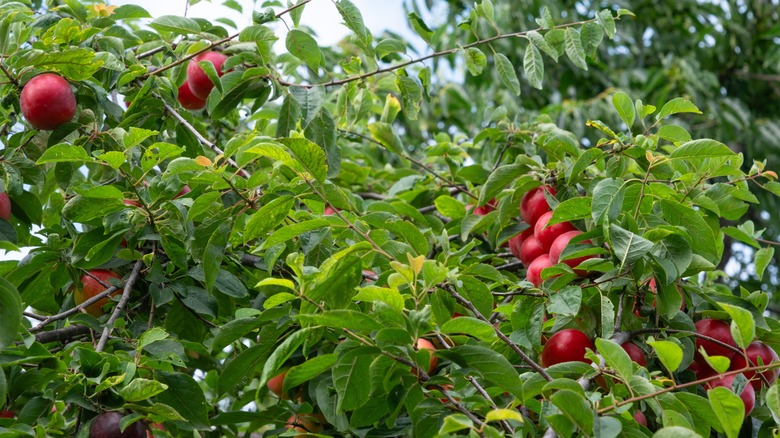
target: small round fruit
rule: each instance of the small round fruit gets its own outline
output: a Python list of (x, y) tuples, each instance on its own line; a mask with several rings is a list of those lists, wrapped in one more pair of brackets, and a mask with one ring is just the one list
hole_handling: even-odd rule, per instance
[[(696, 322), (695, 326), (698, 333), (712, 338), (736, 348), (736, 344), (732, 336), (730, 329), (729, 324), (723, 321), (707, 318)], [(696, 347), (697, 351), (702, 347), (708, 355), (712, 356), (716, 355), (730, 358), (734, 356), (735, 351), (707, 340), (696, 337)]]
[(206, 61), (211, 62), (220, 77), (223, 75), (222, 66), (228, 57), (218, 52), (209, 51), (198, 55), (191, 60), (187, 68), (187, 81), (193, 94), (200, 99), (207, 99), (209, 94), (214, 87), (214, 84), (199, 64), (199, 62)]
[(188, 80), (185, 80), (182, 85), (178, 89), (178, 94), (177, 98), (182, 107), (189, 110), (200, 110), (206, 107), (206, 100), (200, 98), (192, 93)]
[(329, 205), (327, 206), (326, 206), (323, 212), (323, 215), (328, 215), (326, 216), (333, 215), (334, 215), (336, 211), (336, 209), (335, 209)]
[(277, 396), (281, 397), (283, 388), (284, 379), (288, 371), (285, 371), (268, 380), (267, 385), (270, 391), (277, 395)]
[(541, 256), (547, 254), (547, 252), (541, 245), (535, 236), (531, 235), (523, 242), (520, 248), (520, 252), (519, 257), (520, 261), (527, 267), (536, 259)]
[(129, 426), (122, 433), (120, 427), (120, 421), (124, 416), (118, 412), (105, 412), (95, 417), (90, 428), (89, 434), (89, 438), (147, 438), (147, 433), (146, 429), (140, 421), (136, 421)]
[(185, 195), (191, 192), (191, 190), (188, 185), (185, 185), (180, 191), (180, 192), (176, 195), (171, 199), (176, 199)]
[(637, 423), (645, 427), (648, 427), (648, 425), (646, 417), (642, 411), (638, 410), (634, 412), (633, 417)]
[[(560, 256), (571, 240), (582, 233), (581, 231), (573, 230), (562, 234), (555, 239), (550, 248), (549, 254), (552, 262), (556, 264), (560, 262), (564, 263), (573, 269), (586, 260), (597, 257), (594, 255), (585, 256), (574, 258), (569, 258), (564, 260), (560, 260)], [(574, 270), (578, 275), (583, 276), (587, 274), (584, 270)], [(580, 243), (589, 244), (593, 242), (586, 240)]]
[[(743, 402), (745, 407), (745, 417), (747, 417), (753, 409), (755, 405), (755, 392), (752, 385), (746, 385), (741, 394), (739, 395)], [(706, 383), (705, 387), (709, 390), (716, 387), (721, 386), (733, 391), (732, 385), (736, 375), (729, 375)]]
[(544, 194), (544, 190), (545, 190), (555, 197), (556, 191), (552, 186), (542, 186), (531, 190), (522, 197), (520, 207), (520, 214), (524, 221), (532, 227), (536, 224), (537, 220), (545, 213), (549, 211), (550, 209)]
[(541, 362), (544, 367), (548, 367), (559, 363), (577, 361), (590, 364), (592, 362), (585, 357), (587, 347), (595, 351), (594, 345), (584, 332), (576, 329), (564, 329), (552, 335), (544, 345), (541, 356)]
[(473, 211), (475, 215), (478, 215), (483, 216), (495, 210), (496, 203), (494, 198), (491, 200), (486, 203), (486, 204), (481, 206), (475, 207)]
[[(779, 360), (777, 353), (769, 346), (759, 341), (753, 341), (745, 351), (751, 363), (750, 367), (770, 364)], [(744, 371), (745, 377), (751, 380), (751, 384), (755, 391), (759, 391), (763, 383), (762, 379), (756, 375), (756, 371)], [(744, 357), (740, 354), (736, 354), (732, 359), (730, 370), (736, 370), (745, 368), (746, 363)], [(770, 385), (778, 378), (780, 370), (775, 368), (763, 371), (760, 374), (767, 379)]]
[(1, 191), (0, 196), (0, 218), (4, 219), (4, 220), (8, 221), (10, 217), (11, 207), (11, 203), (10, 198), (7, 193)]
[(510, 251), (516, 258), (520, 259), (522, 243), (530, 237), (533, 236), (533, 228), (527, 228), (527, 229), (515, 236), (509, 239), (508, 243), (508, 247)]
[(634, 362), (641, 366), (646, 367), (647, 365), (647, 360), (642, 350), (635, 344), (630, 342), (626, 342), (620, 346), (624, 349), (631, 359)]
[(294, 430), (302, 433), (295, 436), (300, 437), (305, 437), (309, 434), (322, 432), (326, 423), (324, 416), (321, 414), (299, 414), (295, 415), (292, 415), (287, 421), (285, 428)]
[[(110, 286), (110, 279), (121, 279), (121, 276), (114, 272), (109, 270), (103, 270), (97, 269), (89, 271), (91, 275), (83, 274), (80, 280), (83, 286), (81, 289), (76, 289), (74, 293), (74, 302), (78, 305), (106, 290), (106, 288), (99, 282), (95, 278)], [(93, 316), (100, 317), (103, 313), (102, 307), (107, 304), (109, 299), (105, 297), (86, 307), (86, 312)], [(121, 291), (117, 290), (114, 294), (115, 295)]]
[(541, 276), (542, 270), (552, 266), (554, 266), (551, 261), (547, 254), (543, 254), (535, 259), (535, 260), (528, 265), (526, 276), (526, 279), (532, 283), (536, 287), (542, 284), (543, 280)]
[(576, 228), (569, 222), (562, 222), (548, 226), (548, 222), (552, 218), (553, 212), (549, 211), (539, 217), (534, 227), (534, 235), (545, 250), (549, 250), (556, 238), (567, 232), (576, 231)]
[(438, 358), (433, 355), (436, 350), (435, 346), (429, 341), (423, 338), (419, 338), (416, 342), (416, 350), (427, 349), (431, 354), (428, 370), (428, 374), (433, 374), (434, 371), (438, 363)]
[(0, 412), (0, 418), (9, 418), (11, 419), (15, 417), (15, 415), (13, 411), (9, 410), (3, 410), (1, 411)]
[(35, 128), (39, 130), (53, 130), (63, 124), (72, 120), (75, 115), (77, 106), (75, 96), (68, 82), (58, 75), (51, 73), (44, 73), (30, 79), (21, 91), (20, 102), (21, 110), (26, 120)]

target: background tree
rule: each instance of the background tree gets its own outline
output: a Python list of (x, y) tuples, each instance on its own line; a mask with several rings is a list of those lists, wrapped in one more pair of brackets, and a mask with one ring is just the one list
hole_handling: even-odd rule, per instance
[[(409, 24), (429, 47), (421, 54), (393, 35), (374, 36), (350, 0), (332, 2), (352, 34), (336, 47), (322, 47), (299, 23), (309, 1), (264, 3), (253, 14), (254, 24), (234, 32), (224, 21), (168, 16), (152, 18), (143, 8), (66, 0), (59, 2), (0, 2), (0, 57), (3, 143), (0, 230), (3, 248), (35, 247), (23, 261), (0, 261), (0, 433), (4, 436), (117, 436), (241, 436), (631, 436), (765, 435), (777, 428), (779, 322), (764, 317), (771, 295), (746, 282), (733, 290), (718, 280), (728, 235), (761, 249), (752, 255), (760, 279), (773, 254), (757, 228), (743, 217), (762, 193), (778, 193), (777, 173), (720, 140), (700, 102), (678, 83), (638, 80), (626, 67), (654, 50), (633, 54), (631, 32), (650, 38), (637, 24), (647, 19), (617, 6), (579, 3), (570, 8), (484, 1), (469, 6), (452, 3), (448, 22), (426, 24), (422, 11), (409, 13)], [(285, 21), (283, 48), (269, 22)], [(717, 9), (691, 4), (692, 20)], [(669, 65), (642, 61), (663, 77)], [(597, 72), (600, 81), (589, 80), (580, 71)]]

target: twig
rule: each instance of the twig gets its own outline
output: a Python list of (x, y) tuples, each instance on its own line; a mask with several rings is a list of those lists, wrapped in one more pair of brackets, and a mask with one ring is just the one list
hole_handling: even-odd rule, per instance
[(496, 269), (499, 270), (503, 270), (514, 271), (522, 268), (525, 266), (522, 262), (518, 261), (516, 262), (512, 262), (497, 266)]
[(141, 269), (143, 268), (144, 264), (142, 260), (138, 260), (135, 265), (126, 283), (125, 282), (123, 293), (120, 300), (106, 324), (95, 350), (97, 352), (101, 352), (105, 346), (113, 327), (114, 322), (118, 319), (125, 306), (129, 300), (132, 289), (139, 277)]
[(62, 320), (70, 316), (79, 312), (83, 309), (114, 293), (119, 289), (115, 286), (111, 286), (104, 291), (88, 299), (79, 305), (55, 315), (46, 318), (37, 325), (29, 330), (32, 333), (39, 332), (49, 324), (56, 321)]
[(59, 329), (44, 332), (36, 334), (35, 337), (36, 341), (42, 344), (58, 341), (65, 341), (81, 335), (84, 335), (90, 333), (90, 328), (82, 325), (74, 325)]
[(20, 85), (18, 81), (2, 63), (0, 63), (0, 71), (2, 71), (4, 75), (8, 78), (13, 85), (18, 88)]

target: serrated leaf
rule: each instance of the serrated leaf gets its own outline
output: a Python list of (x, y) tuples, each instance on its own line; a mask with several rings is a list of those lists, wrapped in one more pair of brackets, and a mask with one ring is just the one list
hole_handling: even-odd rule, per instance
[(191, 19), (183, 17), (170, 15), (165, 15), (157, 18), (148, 25), (159, 32), (170, 32), (179, 35), (185, 35), (199, 33), (201, 29), (197, 22)]
[(495, 53), (494, 58), (499, 76), (502, 82), (514, 95), (519, 96), (521, 93), (521, 87), (513, 65), (509, 59), (504, 55), (500, 53)]
[(609, 230), (609, 237), (611, 248), (615, 256), (619, 261), (621, 270), (627, 265), (629, 265), (640, 259), (651, 250), (653, 246), (652, 242), (630, 231), (624, 229), (615, 224), (611, 224)]
[(596, 223), (600, 223), (605, 214), (611, 220), (615, 220), (621, 212), (625, 192), (623, 188), (624, 182), (618, 179), (608, 178), (600, 181), (594, 189), (591, 206), (591, 216)]
[(370, 365), (373, 360), (376, 353), (375, 349), (368, 347), (362, 347), (348, 352), (341, 357), (335, 367), (333, 367), (333, 384), (338, 395), (338, 400), (336, 410), (340, 412), (356, 409), (368, 401), (371, 391)]
[(423, 92), (422, 86), (416, 78), (408, 76), (397, 76), (396, 80), (396, 84), (401, 94), (402, 109), (405, 115), (411, 120), (416, 120), (421, 107)]
[(47, 149), (35, 163), (39, 164), (65, 162), (86, 162), (95, 161), (90, 157), (89, 157), (83, 147), (74, 145), (64, 144), (57, 144)]
[(433, 46), (432, 38), (434, 33), (417, 13), (412, 12), (407, 15), (410, 25), (415, 31), (429, 46)]
[(598, 24), (602, 27), (609, 38), (613, 39), (616, 33), (616, 27), (614, 19), (611, 10), (605, 9), (596, 14), (596, 19)]
[(450, 360), (462, 367), (471, 369), (477, 375), (498, 387), (509, 392), (520, 399), (523, 399), (522, 384), (518, 374), (514, 369), (510, 362), (502, 355), (491, 349), (477, 345), (462, 345), (455, 346), (448, 350), (439, 350), (437, 354)]
[(288, 147), (296, 161), (301, 165), (306, 172), (317, 180), (323, 182), (327, 177), (327, 164), (325, 151), (318, 145), (304, 138), (285, 138), (278, 141)]
[(486, 342), (492, 342), (496, 340), (497, 336), (492, 325), (484, 321), (472, 317), (460, 316), (462, 317), (453, 318), (444, 323), (439, 330), (444, 333), (454, 333), (467, 334)]
[(585, 219), (591, 216), (592, 197), (574, 197), (566, 200), (560, 203), (553, 211), (553, 215), (548, 222), (548, 226), (559, 223), (583, 219)]
[(567, 28), (565, 32), (564, 43), (566, 54), (575, 66), (587, 71), (588, 67), (585, 58), (585, 52), (581, 40), (579, 32), (571, 28)]
[(661, 138), (665, 140), (670, 141), (674, 143), (678, 143), (689, 142), (691, 139), (691, 135), (683, 128), (679, 126), (675, 125), (664, 125), (658, 130), (657, 135)]
[(118, 391), (119, 395), (127, 402), (134, 402), (146, 400), (168, 389), (168, 386), (163, 383), (158, 382), (154, 380), (150, 380), (141, 378), (136, 378), (127, 385)]
[(670, 154), (670, 159), (695, 159), (721, 157), (728, 157), (736, 155), (728, 146), (716, 140), (708, 139), (698, 139), (684, 143)]
[(264, 235), (280, 224), (287, 216), (294, 205), (295, 199), (291, 196), (282, 196), (267, 203), (254, 213), (247, 222), (244, 234), (244, 243), (248, 242)]
[(711, 406), (727, 437), (732, 438), (736, 438), (739, 434), (745, 415), (745, 407), (744, 403), (739, 396), (730, 390), (724, 387), (718, 386), (708, 391), (707, 393)]
[(632, 361), (627, 352), (618, 344), (611, 340), (607, 339), (597, 338), (595, 344), (598, 351), (604, 358), (608, 366), (612, 367), (623, 378), (625, 382), (629, 382), (631, 377), (633, 374), (633, 366)]
[(337, 9), (344, 21), (344, 24), (357, 35), (362, 47), (365, 49), (371, 47), (372, 38), (371, 34), (365, 26), (361, 12), (350, 0), (337, 0), (335, 3)]
[(530, 84), (535, 88), (542, 89), (542, 82), (544, 75), (544, 66), (542, 57), (535, 45), (529, 44), (526, 50), (524, 58), (524, 68), (526, 76)]

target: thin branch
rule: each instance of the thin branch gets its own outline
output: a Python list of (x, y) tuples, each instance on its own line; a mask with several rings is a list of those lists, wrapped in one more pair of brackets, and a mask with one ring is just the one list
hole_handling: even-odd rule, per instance
[(18, 81), (2, 63), (0, 63), (0, 71), (2, 71), (4, 75), (8, 78), (13, 85), (18, 88), (20, 85)]
[(135, 265), (126, 283), (125, 282), (123, 293), (120, 300), (106, 324), (103, 331), (100, 339), (95, 350), (97, 352), (101, 352), (105, 346), (108, 340), (108, 338), (113, 328), (113, 325), (119, 317), (130, 298), (130, 294), (134, 285), (139, 278), (140, 272), (144, 265), (143, 260), (138, 260)]
[(114, 293), (119, 289), (115, 286), (111, 286), (99, 294), (98, 294), (88, 299), (79, 305), (60, 313), (46, 318), (37, 325), (29, 330), (32, 333), (39, 332), (49, 324), (56, 321), (62, 320), (74, 314), (78, 313), (89, 306)]
[(45, 344), (51, 342), (60, 342), (69, 340), (78, 336), (89, 334), (91, 330), (89, 327), (80, 325), (74, 325), (59, 329), (44, 332), (36, 334), (35, 338), (38, 343)]

